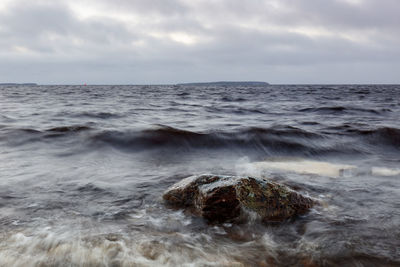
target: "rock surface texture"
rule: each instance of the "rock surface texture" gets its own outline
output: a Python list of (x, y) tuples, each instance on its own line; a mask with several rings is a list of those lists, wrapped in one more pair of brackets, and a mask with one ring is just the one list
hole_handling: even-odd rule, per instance
[(207, 175), (201, 175), (199, 176), (191, 176), (175, 184), (164, 193), (163, 198), (167, 203), (177, 207), (187, 208), (197, 215), (201, 216), (212, 222), (221, 222), (232, 221), (243, 216), (248, 211), (257, 213), (264, 222), (281, 222), (294, 216), (306, 213), (314, 204), (313, 200), (294, 191), (285, 186), (263, 179), (246, 177)]

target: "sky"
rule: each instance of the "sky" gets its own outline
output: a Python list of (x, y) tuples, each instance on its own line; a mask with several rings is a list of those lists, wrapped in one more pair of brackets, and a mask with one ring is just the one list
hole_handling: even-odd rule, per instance
[(0, 0), (0, 82), (34, 82), (42, 84), (160, 84), (230, 80), (235, 81), (264, 81), (276, 84), (335, 83), (400, 83), (400, 0), (145, 0)]

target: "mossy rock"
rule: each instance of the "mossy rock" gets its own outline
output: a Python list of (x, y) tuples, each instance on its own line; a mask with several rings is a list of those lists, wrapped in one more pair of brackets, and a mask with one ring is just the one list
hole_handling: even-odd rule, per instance
[(175, 184), (166, 191), (163, 196), (164, 200), (169, 204), (178, 207), (190, 209), (195, 214), (203, 217), (209, 221), (214, 222), (219, 222), (234, 221), (239, 218), (243, 218), (247, 211), (255, 212), (265, 222), (281, 222), (298, 215), (305, 214), (314, 204), (313, 200), (283, 185), (262, 179), (247, 177), (208, 175), (202, 175), (198, 176), (191, 176)]

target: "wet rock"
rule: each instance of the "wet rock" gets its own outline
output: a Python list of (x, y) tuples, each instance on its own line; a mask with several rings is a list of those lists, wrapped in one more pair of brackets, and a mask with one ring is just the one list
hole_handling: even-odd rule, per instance
[(192, 176), (182, 180), (171, 187), (164, 193), (163, 198), (167, 203), (176, 207), (186, 208), (212, 222), (221, 222), (232, 221), (252, 212), (257, 214), (265, 222), (281, 222), (292, 217), (306, 213), (314, 204), (313, 200), (298, 193), (283, 185), (268, 181), (269, 180), (249, 177), (223, 176), (209, 175), (202, 175), (200, 176)]

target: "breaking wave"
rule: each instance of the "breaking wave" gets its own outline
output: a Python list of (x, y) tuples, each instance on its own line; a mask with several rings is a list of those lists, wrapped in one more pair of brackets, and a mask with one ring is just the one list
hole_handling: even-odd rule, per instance
[[(101, 130), (85, 125), (72, 125), (55, 127), (43, 130), (25, 128), (17, 129), (4, 128), (0, 129), (0, 141), (5, 141), (12, 145), (20, 145), (34, 141), (39, 142), (44, 141), (49, 142), (50, 137), (55, 142), (61, 139), (73, 139), (79, 143), (90, 147), (111, 146), (126, 151), (139, 151), (155, 149), (174, 149), (178, 150), (209, 149), (242, 149), (282, 154), (301, 154), (314, 155), (336, 153), (345, 153), (349, 154), (360, 153), (368, 153), (368, 148), (364, 144), (380, 146), (384, 145), (396, 149), (400, 149), (400, 129), (386, 127), (367, 130), (359, 129), (346, 125), (330, 128), (330, 132), (324, 131), (320, 133), (312, 132), (289, 126), (277, 126), (269, 128), (245, 128), (230, 132), (218, 131), (199, 132), (184, 130), (162, 125), (142, 130), (127, 130), (123, 131)], [(348, 140), (333, 139), (331, 135), (346, 136)]]

